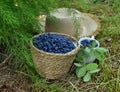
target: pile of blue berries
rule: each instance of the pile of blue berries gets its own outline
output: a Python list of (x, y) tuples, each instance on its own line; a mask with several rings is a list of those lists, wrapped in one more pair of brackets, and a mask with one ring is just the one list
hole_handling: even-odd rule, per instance
[(96, 42), (95, 47), (99, 46), (98, 45), (98, 43), (93, 39), (85, 39), (80, 42), (80, 43), (82, 46), (89, 47), (92, 45), (93, 41), (95, 41)]
[(75, 50), (75, 45), (74, 45), (72, 40), (70, 38), (60, 35), (56, 34), (46, 33), (47, 34), (43, 34), (33, 38), (33, 45), (40, 50), (42, 50), (46, 52), (53, 53), (64, 54), (73, 50), (74, 48)]

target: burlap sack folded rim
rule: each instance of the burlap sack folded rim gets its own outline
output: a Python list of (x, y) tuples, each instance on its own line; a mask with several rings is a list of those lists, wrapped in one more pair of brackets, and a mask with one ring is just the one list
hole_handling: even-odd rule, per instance
[[(88, 13), (82, 13), (83, 15), (91, 17), (97, 24), (97, 29), (96, 30), (92, 30), (91, 34), (81, 36), (84, 37), (88, 37), (99, 34), (101, 26), (100, 22), (101, 22), (99, 18), (96, 16), (92, 14)], [(80, 36), (79, 38), (81, 38)]]
[[(45, 32), (47, 33), (43, 33), (38, 34), (32, 37), (32, 38), (30, 43), (32, 48), (34, 48), (36, 51), (41, 52), (44, 54), (53, 55), (55, 55), (58, 56), (56, 55), (65, 56), (71, 55), (72, 57), (72, 53), (73, 54), (79, 50), (80, 46), (79, 42), (78, 41), (78, 40), (73, 37), (69, 35), (64, 33), (50, 32)], [(68, 37), (69, 38), (76, 42), (77, 44), (76, 48), (69, 52), (64, 54), (60, 54), (54, 53), (46, 52), (37, 48), (34, 46), (32, 41), (34, 37), (37, 37), (43, 34), (45, 34), (48, 33), (52, 34), (56, 34)]]

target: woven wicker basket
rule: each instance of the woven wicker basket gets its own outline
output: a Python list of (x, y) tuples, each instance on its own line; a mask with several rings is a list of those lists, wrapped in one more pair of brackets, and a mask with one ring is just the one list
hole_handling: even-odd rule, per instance
[[(33, 44), (31, 40), (31, 49), (33, 60), (34, 61), (36, 65), (36, 69), (40, 75), (41, 75), (47, 78), (48, 79), (58, 79), (64, 77), (65, 77), (69, 70), (72, 64), (74, 59), (75, 59), (75, 57), (79, 50), (80, 46), (76, 39), (75, 38), (70, 36), (66, 34), (60, 33), (56, 33), (50, 32), (53, 34), (57, 34), (69, 37), (71, 39), (75, 42), (77, 43), (77, 45), (75, 49), (68, 53), (64, 54), (58, 54), (45, 52), (36, 48)], [(34, 36), (32, 39), (37, 36), (42, 35), (41, 34)]]

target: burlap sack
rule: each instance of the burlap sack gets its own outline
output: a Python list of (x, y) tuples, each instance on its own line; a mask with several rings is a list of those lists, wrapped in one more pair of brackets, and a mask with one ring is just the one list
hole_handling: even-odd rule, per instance
[[(47, 17), (46, 21), (46, 25), (45, 32), (54, 32), (65, 33), (70, 35), (73, 36), (78, 39), (82, 37), (85, 37), (95, 35), (98, 33), (99, 33), (100, 29), (100, 20), (97, 18), (98, 17), (92, 14), (79, 12), (78, 10), (73, 9), (73, 12), (71, 12), (71, 16), (68, 11), (69, 8), (57, 8), (59, 9), (53, 12), (51, 12), (51, 16), (54, 16), (51, 18), (52, 17)], [(75, 14), (72, 13), (76, 12), (75, 13)]]

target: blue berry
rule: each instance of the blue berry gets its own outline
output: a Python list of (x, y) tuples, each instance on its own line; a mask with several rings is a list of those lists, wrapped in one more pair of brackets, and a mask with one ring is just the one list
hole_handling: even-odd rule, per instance
[(75, 50), (75, 47), (72, 40), (67, 37), (61, 35), (55, 34), (45, 33), (47, 34), (44, 34), (34, 38), (33, 41), (33, 45), (37, 48), (44, 51), (52, 53), (57, 53), (62, 54), (72, 51), (74, 48)]
[[(81, 41), (81, 45), (83, 46), (90, 47), (92, 44), (94, 40), (92, 39), (85, 39)], [(99, 45), (96, 43), (95, 47), (97, 47)]]

